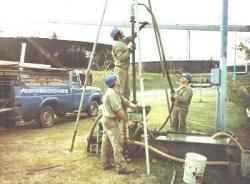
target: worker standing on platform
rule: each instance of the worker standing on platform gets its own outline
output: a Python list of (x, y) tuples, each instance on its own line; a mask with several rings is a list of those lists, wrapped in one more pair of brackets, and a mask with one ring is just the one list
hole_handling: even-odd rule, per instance
[[(129, 99), (130, 94), (129, 79), (129, 74), (128, 74), (130, 62), (130, 53), (134, 48), (129, 48), (129, 43), (131, 43), (136, 36), (136, 34), (133, 36), (125, 37), (122, 31), (117, 28), (113, 28), (113, 29), (110, 34), (113, 40), (117, 42), (115, 44), (112, 48), (112, 55), (114, 62), (115, 66), (114, 71), (119, 77), (121, 84), (121, 91), (122, 95), (128, 99)], [(142, 22), (139, 28), (139, 31), (149, 23), (147, 22)]]
[(192, 75), (189, 73), (183, 73), (181, 78), (180, 81), (180, 85), (178, 89), (176, 90), (175, 94), (172, 98), (172, 103), (174, 103), (174, 105), (172, 115), (172, 123), (171, 128), (175, 130), (176, 131), (180, 131), (185, 132), (186, 130), (186, 119), (189, 109), (190, 104), (192, 99), (193, 93), (193, 91), (190, 85), (190, 84), (192, 80)]
[(117, 171), (120, 174), (127, 174), (131, 173), (135, 171), (134, 169), (129, 169), (123, 155), (122, 141), (119, 127), (119, 123), (127, 123), (127, 116), (123, 106), (128, 107), (136, 109), (136, 105), (130, 102), (120, 94), (120, 82), (118, 76), (114, 74), (110, 74), (105, 77), (105, 83), (108, 88), (103, 98), (103, 116), (102, 123), (104, 130), (103, 138), (102, 140), (101, 155), (103, 167), (104, 170), (109, 169), (113, 167), (113, 160), (114, 160)]
[(114, 28), (111, 33), (111, 36), (116, 43), (115, 44), (112, 49), (112, 55), (114, 62), (115, 66), (114, 71), (119, 77), (121, 84), (121, 91), (122, 95), (128, 99), (129, 99), (130, 94), (129, 79), (129, 75), (128, 73), (130, 61), (130, 50), (128, 46), (128, 44), (132, 41), (133, 37), (131, 36), (129, 37), (125, 37), (123, 33), (123, 32), (116, 28)]

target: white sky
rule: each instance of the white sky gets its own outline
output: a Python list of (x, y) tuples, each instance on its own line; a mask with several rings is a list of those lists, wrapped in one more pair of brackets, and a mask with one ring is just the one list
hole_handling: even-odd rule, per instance
[[(1, 0), (0, 22), (9, 22), (42, 21), (53, 20), (92, 21), (98, 21), (103, 8), (104, 0), (27, 0)], [(222, 0), (151, 0), (152, 4), (156, 14), (161, 23), (170, 24), (195, 23), (218, 24), (220, 23), (220, 16)], [(229, 10), (230, 14), (229, 19), (229, 24), (249, 24), (250, 18), (249, 12), (250, 2), (249, 0), (229, 0)], [(106, 15), (106, 21), (119, 21), (128, 22), (130, 11), (130, 5), (133, 0), (109, 0), (108, 11)], [(138, 0), (138, 2), (148, 2), (145, 0)]]
[[(56, 32), (60, 36), (58, 38), (88, 41), (94, 41), (96, 34), (96, 28), (92, 27), (67, 25), (47, 24), (48, 21), (73, 22), (94, 22), (98, 23), (102, 12), (105, 0), (93, 0), (89, 1), (85, 0), (1, 0), (0, 22), (0, 30), (6, 31), (0, 35), (8, 34), (6, 35), (47, 36), (52, 35), (52, 32)], [(221, 20), (221, 10), (222, 0), (151, 0), (154, 12), (160, 24), (220, 24)], [(192, 38), (191, 45), (192, 50), (191, 55), (192, 59), (201, 59), (218, 58), (220, 49), (220, 32), (192, 32), (191, 37)], [(163, 38), (166, 51), (169, 58), (178, 59), (185, 59), (187, 43), (187, 33), (184, 31), (162, 31)], [(130, 11), (130, 5), (133, 0), (109, 0), (108, 8), (105, 17), (105, 22), (109, 22), (129, 23)], [(250, 25), (250, 13), (249, 15), (250, 0), (229, 0), (229, 24)], [(156, 59), (157, 53), (148, 51), (156, 50), (152, 31), (148, 30), (142, 31), (142, 49), (145, 60), (149, 60)], [(110, 27), (104, 27), (102, 33), (100, 40), (103, 43), (112, 43), (109, 33), (111, 29)], [(229, 55), (233, 55), (234, 33), (229, 33)], [(142, 8), (139, 13), (141, 20), (151, 20), (145, 11)], [(237, 42), (238, 42), (250, 37), (249, 33), (239, 34), (237, 36)], [(147, 0), (139, 0), (137, 1), (147, 3)], [(129, 33), (129, 30), (124, 29), (124, 33)]]

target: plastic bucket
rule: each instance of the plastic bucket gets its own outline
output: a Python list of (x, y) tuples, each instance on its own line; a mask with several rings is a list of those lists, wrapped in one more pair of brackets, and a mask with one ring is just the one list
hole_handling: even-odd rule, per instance
[(184, 172), (183, 180), (185, 183), (192, 184), (202, 183), (205, 171), (207, 158), (204, 156), (200, 154), (189, 152), (191, 153), (186, 153), (185, 161)]
[(241, 175), (244, 177), (250, 177), (250, 150), (244, 150), (243, 152), (242, 150), (241, 157)]

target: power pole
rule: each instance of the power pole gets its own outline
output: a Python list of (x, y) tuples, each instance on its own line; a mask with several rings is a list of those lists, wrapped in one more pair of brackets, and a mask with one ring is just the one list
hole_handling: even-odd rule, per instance
[(226, 101), (227, 81), (227, 50), (228, 30), (228, 0), (222, 0), (222, 14), (221, 33), (221, 49), (220, 68), (220, 83), (218, 91), (217, 108), (217, 116), (216, 129), (222, 131), (224, 131), (226, 126), (225, 117), (226, 111)]

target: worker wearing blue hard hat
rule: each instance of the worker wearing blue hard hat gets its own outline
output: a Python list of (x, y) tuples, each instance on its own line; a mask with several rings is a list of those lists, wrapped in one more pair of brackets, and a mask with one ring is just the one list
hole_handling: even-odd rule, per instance
[(129, 81), (129, 77), (128, 73), (130, 60), (130, 50), (128, 46), (128, 45), (132, 40), (134, 38), (130, 37), (125, 37), (122, 31), (117, 28), (114, 28), (111, 33), (111, 37), (112, 37), (115, 42), (116, 40), (116, 42), (112, 48), (112, 55), (114, 62), (115, 67), (114, 68), (114, 72), (118, 75), (121, 80), (121, 91), (123, 95), (127, 98), (129, 98), (130, 94)]
[(114, 87), (117, 80), (118, 80), (118, 76), (114, 74), (109, 74), (111, 75), (107, 75), (104, 79), (105, 83), (106, 84), (108, 88), (113, 88)]
[(175, 92), (175, 94), (172, 98), (172, 103), (174, 103), (174, 105), (172, 115), (172, 121), (171, 128), (175, 130), (176, 131), (180, 131), (185, 132), (186, 130), (186, 120), (189, 109), (189, 105), (190, 106), (193, 94), (193, 91), (190, 85), (190, 84), (192, 80), (192, 75), (189, 73), (183, 73), (180, 80), (180, 85)]
[(113, 40), (117, 41), (118, 39), (118, 35), (123, 33), (121, 31), (121, 30), (115, 27), (114, 27), (111, 32), (110, 35), (113, 39)]
[(128, 167), (128, 166), (123, 155), (123, 150), (122, 139), (119, 127), (119, 124), (123, 123), (127, 123), (127, 116), (124, 107), (129, 107), (136, 110), (137, 106), (130, 102), (124, 97), (120, 93), (120, 82), (119, 77), (115, 74), (110, 74), (104, 77), (104, 81), (107, 87), (108, 87), (103, 97), (103, 114), (102, 123), (104, 131), (102, 142), (101, 151), (101, 157), (104, 170), (110, 169), (116, 167), (117, 172), (120, 174), (128, 174), (134, 172), (135, 170)]
[[(129, 99), (130, 94), (129, 79), (129, 75), (128, 73), (130, 61), (130, 51), (135, 48), (129, 48), (129, 43), (135, 38), (131, 36), (127, 37), (125, 37), (122, 31), (116, 27), (114, 27), (111, 32), (110, 35), (114, 41), (116, 41), (112, 48), (112, 55), (114, 62), (115, 67), (114, 68), (114, 72), (119, 76), (121, 83), (121, 91), (124, 96)], [(148, 24), (147, 22), (143, 22), (139, 28), (140, 31), (144, 26)], [(136, 36), (136, 35), (137, 34), (133, 35)]]

